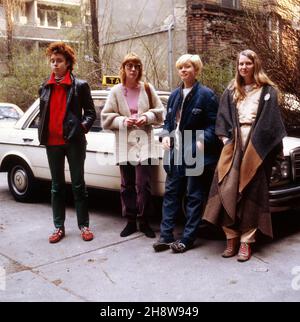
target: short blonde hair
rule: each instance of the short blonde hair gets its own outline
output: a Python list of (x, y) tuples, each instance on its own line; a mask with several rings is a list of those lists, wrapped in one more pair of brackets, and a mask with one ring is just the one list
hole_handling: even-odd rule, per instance
[(137, 81), (138, 83), (141, 79), (143, 74), (143, 65), (141, 60), (138, 55), (132, 52), (124, 56), (120, 69), (119, 74), (122, 84), (124, 85), (126, 81), (126, 77), (125, 66), (128, 62), (133, 63), (140, 64), (139, 75), (138, 73)]
[(178, 59), (176, 62), (176, 68), (178, 69), (183, 65), (188, 62), (191, 62), (194, 67), (196, 72), (196, 76), (199, 76), (203, 68), (203, 64), (199, 55), (185, 54), (178, 58)]

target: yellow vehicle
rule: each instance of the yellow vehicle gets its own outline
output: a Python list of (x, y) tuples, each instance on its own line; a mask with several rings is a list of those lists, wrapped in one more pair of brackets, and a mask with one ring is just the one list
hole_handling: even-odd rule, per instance
[(102, 79), (102, 86), (113, 86), (118, 84), (122, 81), (121, 80), (119, 76), (112, 76), (104, 75)]

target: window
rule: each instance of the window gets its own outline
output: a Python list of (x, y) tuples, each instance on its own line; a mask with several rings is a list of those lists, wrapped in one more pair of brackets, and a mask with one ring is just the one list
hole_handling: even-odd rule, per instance
[(58, 12), (54, 10), (50, 10), (42, 8), (38, 8), (38, 17), (40, 22), (39, 23), (40, 26), (49, 27), (60, 27), (60, 19), (59, 14)]
[(47, 11), (48, 25), (48, 26), (57, 27), (58, 27), (58, 13), (55, 11)]
[[(104, 98), (95, 98), (93, 99), (94, 103), (96, 112), (96, 119), (91, 129), (92, 132), (99, 132), (102, 130), (101, 123), (101, 112), (105, 104), (106, 99)], [(38, 128), (40, 117), (39, 112), (30, 123), (28, 127), (31, 128)]]
[(47, 25), (46, 24), (46, 10), (38, 9), (38, 17), (40, 21), (40, 25), (43, 26)]
[(239, 7), (239, 0), (221, 0), (220, 2), (221, 6), (227, 8), (231, 8), (238, 9)]
[(5, 119), (12, 119), (17, 120), (21, 117), (20, 116), (16, 110), (12, 107), (8, 106), (1, 106), (0, 109), (0, 120)]
[(39, 113), (32, 121), (29, 126), (29, 128), (38, 128), (40, 117)]
[(105, 104), (106, 99), (102, 98), (103, 99), (94, 99), (94, 103), (96, 112), (96, 119), (91, 129), (92, 132), (98, 132), (102, 130), (101, 123), (101, 112)]

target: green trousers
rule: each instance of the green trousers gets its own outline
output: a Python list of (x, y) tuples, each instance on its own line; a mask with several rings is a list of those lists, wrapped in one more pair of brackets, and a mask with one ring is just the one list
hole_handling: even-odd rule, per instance
[(84, 226), (89, 227), (89, 217), (87, 199), (87, 193), (84, 180), (84, 165), (86, 154), (86, 141), (79, 142), (77, 141), (65, 145), (57, 146), (47, 146), (46, 149), (52, 179), (51, 198), (54, 226), (58, 228), (64, 227), (65, 216), (66, 198), (65, 165), (65, 158), (67, 158), (69, 166), (73, 193), (77, 217), (78, 227), (80, 228)]

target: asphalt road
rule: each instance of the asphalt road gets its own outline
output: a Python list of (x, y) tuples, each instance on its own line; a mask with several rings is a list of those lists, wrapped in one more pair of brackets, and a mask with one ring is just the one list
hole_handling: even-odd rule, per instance
[[(30, 204), (15, 202), (9, 192), (5, 174), (0, 173), (0, 302), (11, 301), (109, 301), (113, 302), (134, 301), (200, 302), (205, 301), (300, 301), (300, 213), (296, 211), (274, 215), (275, 239), (271, 242), (260, 240), (251, 260), (245, 263), (237, 263), (236, 258), (224, 259), (220, 256), (223, 250), (225, 242), (220, 235), (213, 231), (202, 228), (195, 248), (183, 254), (174, 254), (170, 252), (155, 253), (152, 248), (153, 239), (149, 239), (139, 232), (127, 238), (122, 238), (118, 235), (126, 222), (121, 218), (118, 194), (107, 193), (92, 191), (90, 198), (91, 225), (96, 237), (92, 242), (85, 242), (81, 240), (77, 226), (74, 210), (70, 201), (67, 209), (66, 236), (59, 244), (48, 244), (48, 236), (53, 228), (49, 195), (46, 191), (38, 203)], [(158, 236), (159, 228), (159, 215), (152, 220)], [(176, 233), (180, 234), (181, 226)]]

